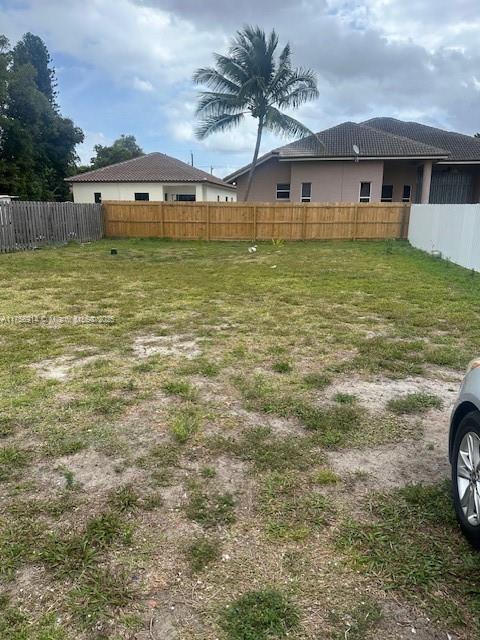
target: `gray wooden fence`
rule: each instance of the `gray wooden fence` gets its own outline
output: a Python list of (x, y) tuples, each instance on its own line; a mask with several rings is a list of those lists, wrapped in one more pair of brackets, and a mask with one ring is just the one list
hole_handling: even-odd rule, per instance
[(103, 218), (100, 204), (73, 203), (69, 202), (58, 203), (54, 202), (13, 202), (9, 203), (0, 203), (0, 253), (33, 249), (48, 245), (63, 244), (69, 241), (85, 242), (100, 239), (103, 235)]

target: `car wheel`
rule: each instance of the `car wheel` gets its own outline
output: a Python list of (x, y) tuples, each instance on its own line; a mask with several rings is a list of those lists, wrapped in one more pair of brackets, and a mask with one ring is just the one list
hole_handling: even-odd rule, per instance
[(452, 454), (452, 478), (454, 505), (457, 517), (464, 534), (474, 547), (480, 548), (480, 412), (474, 411), (467, 414), (461, 421), (455, 435)]

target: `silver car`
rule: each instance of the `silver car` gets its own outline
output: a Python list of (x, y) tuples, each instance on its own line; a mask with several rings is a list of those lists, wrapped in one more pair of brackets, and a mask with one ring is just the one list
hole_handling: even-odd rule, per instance
[(475, 547), (480, 548), (480, 358), (472, 361), (469, 365), (451, 416), (449, 442), (449, 455), (452, 471), (453, 496), (455, 511), (461, 527), (466, 536)]

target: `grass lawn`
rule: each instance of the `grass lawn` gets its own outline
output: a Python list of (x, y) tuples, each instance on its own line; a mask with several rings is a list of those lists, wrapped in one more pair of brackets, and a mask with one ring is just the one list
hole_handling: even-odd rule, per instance
[[(480, 350), (480, 276), (412, 250), (405, 242), (350, 242), (263, 244), (251, 255), (246, 244), (156, 241), (103, 241), (91, 244), (0, 256), (0, 637), (7, 640), (124, 639), (182, 640), (371, 639), (418, 638), (472, 638), (480, 634), (478, 559), (459, 535), (450, 504), (446, 452), (449, 409), (466, 365)], [(112, 318), (104, 323), (89, 322), (87, 316)]]

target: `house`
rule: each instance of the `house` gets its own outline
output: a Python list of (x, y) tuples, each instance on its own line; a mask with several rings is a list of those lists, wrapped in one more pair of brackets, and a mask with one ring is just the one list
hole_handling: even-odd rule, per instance
[[(480, 139), (412, 122), (406, 122), (392, 118), (374, 118), (361, 123), (346, 122), (316, 134), (275, 149), (260, 157), (254, 174), (249, 201), (329, 202), (374, 202), (475, 203), (480, 201)], [(237, 185), (238, 200), (244, 200), (250, 164), (225, 177), (225, 181)]]
[(74, 202), (90, 203), (111, 200), (126, 200), (178, 202), (199, 201), (232, 202), (237, 200), (235, 187), (212, 175), (162, 153), (154, 152), (139, 157), (67, 178), (67, 182), (71, 183)]

